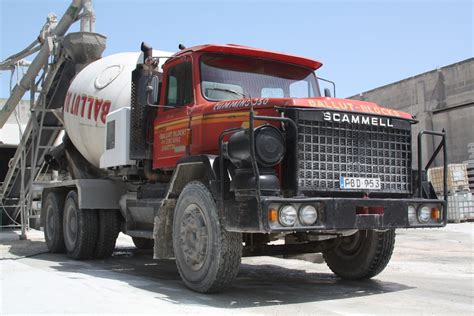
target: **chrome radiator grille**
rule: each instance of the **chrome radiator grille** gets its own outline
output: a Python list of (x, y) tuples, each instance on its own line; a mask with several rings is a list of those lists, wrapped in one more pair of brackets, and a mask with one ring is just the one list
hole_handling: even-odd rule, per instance
[(322, 121), (316, 120), (306, 120), (299, 118), (298, 123), (299, 134), (298, 139), (298, 184), (301, 190), (305, 191), (328, 192), (340, 191), (340, 176), (349, 177), (379, 178), (381, 182), (381, 188), (373, 192), (394, 193), (411, 193), (411, 133), (410, 129)]

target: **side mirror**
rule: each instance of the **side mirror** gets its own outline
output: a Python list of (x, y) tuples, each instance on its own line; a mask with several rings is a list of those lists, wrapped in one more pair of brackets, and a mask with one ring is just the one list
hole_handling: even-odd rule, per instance
[(158, 98), (159, 88), (158, 90), (159, 82), (159, 77), (155, 75), (145, 75), (138, 80), (137, 91), (139, 104), (145, 105), (149, 105), (153, 106), (154, 104), (158, 102)]
[(331, 97), (331, 92), (329, 88), (324, 88), (324, 93), (325, 97)]
[(153, 76), (151, 80), (149, 80), (147, 85), (146, 86), (146, 105), (151, 107), (160, 108), (176, 108), (175, 106), (163, 105), (159, 105), (154, 103), (159, 101), (159, 92), (161, 89), (161, 81), (158, 76)]

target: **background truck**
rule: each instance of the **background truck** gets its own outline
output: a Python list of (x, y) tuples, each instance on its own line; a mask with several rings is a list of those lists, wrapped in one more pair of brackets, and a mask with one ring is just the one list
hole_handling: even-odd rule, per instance
[[(368, 279), (380, 273), (390, 260), (394, 245), (396, 228), (443, 227), (446, 223), (446, 201), (438, 199), (426, 177), (426, 170), (441, 150), (446, 158), (444, 132), (422, 131), (418, 137), (420, 143), (425, 135), (440, 136), (441, 142), (425, 168), (422, 164), (423, 153), (411, 143), (411, 126), (417, 122), (411, 115), (367, 102), (334, 98), (326, 88), (322, 97), (316, 71), (322, 64), (312, 59), (237, 45), (204, 45), (187, 48), (180, 44), (180, 51), (174, 54), (154, 50), (142, 42), (140, 53), (123, 53), (101, 58), (106, 38), (92, 30), (81, 31), (61, 38), (55, 51), (55, 68), (43, 107), (43, 119), (49, 122), (47, 127), (63, 126), (66, 132), (60, 146), (40, 152), (50, 169), (58, 170), (60, 181), (44, 185), (41, 194), (41, 218), (48, 250), (55, 253), (66, 253), (74, 259), (106, 258), (112, 254), (119, 231), (132, 237), (137, 248), (153, 248), (154, 258), (175, 258), (181, 278), (190, 289), (204, 293), (216, 292), (229, 285), (237, 275), (242, 256), (277, 255), (322, 252), (330, 269), (344, 279)], [(73, 1), (66, 14), (72, 22), (78, 18), (81, 10), (91, 10), (90, 1)], [(412, 168), (412, 149), (418, 150), (418, 168)]]

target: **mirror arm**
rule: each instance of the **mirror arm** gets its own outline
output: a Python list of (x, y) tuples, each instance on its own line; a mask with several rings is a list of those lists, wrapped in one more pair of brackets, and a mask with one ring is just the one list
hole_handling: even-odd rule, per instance
[(336, 86), (335, 82), (330, 80), (326, 79), (316, 76), (317, 79), (320, 80), (327, 82), (331, 84), (332, 84), (333, 88), (334, 99), (336, 96)]

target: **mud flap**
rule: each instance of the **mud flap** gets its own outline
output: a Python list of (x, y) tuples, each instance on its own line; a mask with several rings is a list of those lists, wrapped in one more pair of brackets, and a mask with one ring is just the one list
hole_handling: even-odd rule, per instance
[(176, 204), (176, 199), (169, 199), (164, 201), (154, 218), (154, 228), (153, 232), (154, 244), (154, 250), (153, 259), (166, 259), (173, 258), (174, 256), (172, 237), (173, 215)]

